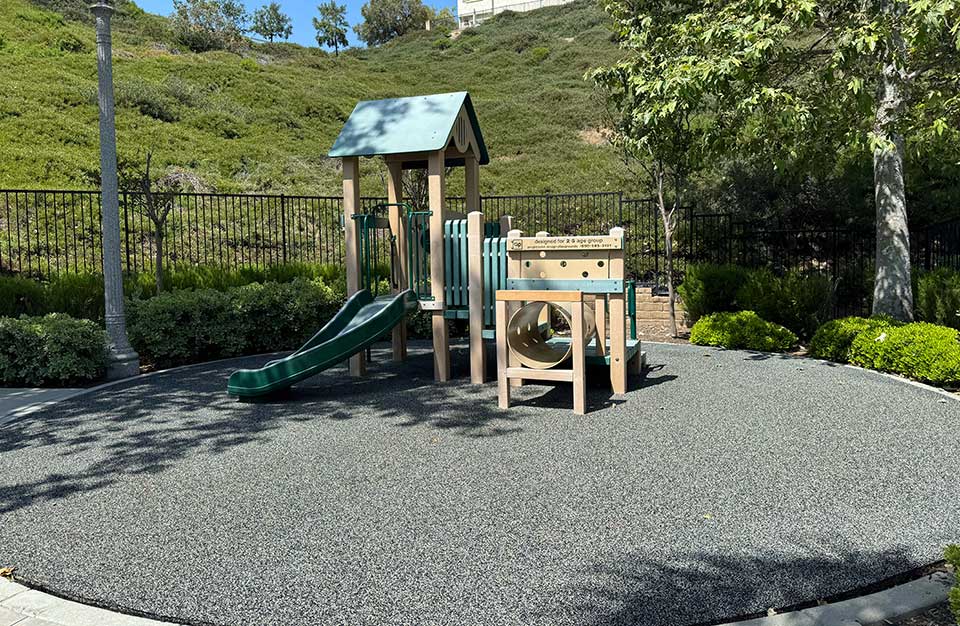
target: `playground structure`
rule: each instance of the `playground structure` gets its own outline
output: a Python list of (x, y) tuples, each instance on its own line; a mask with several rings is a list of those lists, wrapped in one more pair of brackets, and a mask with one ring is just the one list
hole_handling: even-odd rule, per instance
[[(509, 408), (511, 382), (527, 380), (563, 381), (573, 383), (574, 413), (585, 414), (585, 370), (589, 355), (591, 363), (609, 366), (611, 389), (618, 394), (626, 393), (628, 372), (639, 373), (643, 365), (641, 346), (634, 333), (627, 339), (627, 286), (624, 279), (624, 230), (618, 227), (610, 230), (609, 236), (552, 237), (542, 232), (533, 237), (523, 237), (519, 230), (509, 231), (507, 238), (507, 289), (496, 291), (498, 397), (500, 408)], [(551, 309), (560, 314), (570, 328), (569, 337), (554, 336), (550, 327)], [(564, 370), (555, 368), (572, 357), (572, 368)]]
[[(359, 102), (328, 155), (342, 160), (346, 274), (348, 302), (342, 311), (298, 352), (258, 370), (243, 370), (232, 375), (228, 391), (242, 397), (271, 394), (349, 357), (349, 374), (360, 377), (366, 373), (366, 348), (392, 328), (392, 358), (400, 362), (407, 357), (407, 340), (404, 316), (418, 309), (430, 313), (435, 380), (442, 383), (451, 379), (448, 319), (469, 320), (470, 381), (478, 384), (486, 382), (486, 340), (506, 337), (497, 317), (498, 294), (508, 291), (527, 292), (522, 300), (531, 303), (524, 316), (537, 318), (525, 331), (526, 342), (512, 341), (508, 360), (512, 369), (531, 365), (536, 358), (545, 358), (527, 376), (509, 376), (515, 386), (528, 379), (567, 380), (553, 368), (572, 355), (576, 364), (589, 344), (594, 347), (588, 361), (609, 364), (614, 393), (626, 392), (626, 361), (639, 351), (635, 325), (635, 292), (623, 278), (623, 230), (618, 228), (601, 237), (553, 237), (541, 232), (534, 238), (523, 238), (508, 215), (489, 222), (480, 210), (479, 168), (490, 161), (470, 96), (465, 92)], [(387, 202), (367, 212), (361, 207), (360, 158), (381, 156), (386, 164)], [(374, 299), (369, 293), (376, 288), (373, 247), (379, 232), (384, 230), (390, 245), (392, 294)], [(403, 199), (403, 171), (412, 169), (427, 170), (428, 207), (413, 207)], [(446, 168), (464, 168), (466, 215), (445, 209)], [(548, 313), (551, 306), (565, 309), (559, 314), (570, 324), (588, 321), (589, 336), (553, 337)], [(575, 381), (575, 408), (583, 412), (583, 374), (581, 370)], [(628, 317), (631, 321), (630, 355), (626, 338)], [(610, 324), (605, 313), (609, 304)]]

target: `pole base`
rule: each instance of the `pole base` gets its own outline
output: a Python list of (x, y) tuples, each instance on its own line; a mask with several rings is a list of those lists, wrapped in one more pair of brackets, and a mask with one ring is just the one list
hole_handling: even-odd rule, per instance
[(106, 377), (108, 381), (118, 380), (133, 377), (139, 375), (140, 371), (139, 355), (132, 351), (128, 353), (111, 353), (108, 358), (108, 363)]

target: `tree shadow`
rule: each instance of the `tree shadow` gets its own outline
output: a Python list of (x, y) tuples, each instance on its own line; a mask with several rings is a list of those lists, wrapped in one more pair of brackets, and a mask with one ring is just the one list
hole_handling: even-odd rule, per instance
[(782, 613), (872, 592), (914, 578), (923, 564), (912, 558), (906, 548), (894, 547), (884, 550), (861, 550), (822, 545), (814, 546), (788, 545), (789, 553), (721, 554), (692, 550), (680, 551), (658, 558), (636, 553), (625, 555), (612, 561), (601, 561), (587, 567), (579, 579), (590, 582), (569, 588), (570, 607), (565, 608), (578, 616), (576, 623), (582, 626), (670, 625), (675, 626), (710, 626), (738, 620), (766, 616), (769, 608)]
[[(269, 356), (211, 363), (140, 378), (85, 395), (24, 416), (0, 426), (0, 514), (19, 509), (39, 500), (50, 500), (106, 487), (129, 475), (160, 473), (195, 454), (217, 455), (238, 446), (270, 440), (285, 424), (324, 420), (376, 419), (401, 427), (425, 426), (467, 437), (486, 438), (520, 434), (522, 412), (497, 410), (494, 390), (464, 382), (434, 385), (431, 353), (425, 350), (413, 351), (405, 363), (393, 363), (386, 360), (389, 350), (378, 349), (379, 360), (371, 366), (368, 378), (350, 378), (341, 365), (292, 388), (286, 395), (256, 404), (242, 403), (225, 394), (227, 376), (238, 367), (260, 366), (275, 357)], [(25, 482), (12, 484), (2, 479), (3, 459), (15, 463), (15, 452), (28, 450), (46, 466), (59, 469)], [(466, 370), (463, 350), (453, 350), (458, 375)], [(78, 472), (61, 469), (82, 466)]]

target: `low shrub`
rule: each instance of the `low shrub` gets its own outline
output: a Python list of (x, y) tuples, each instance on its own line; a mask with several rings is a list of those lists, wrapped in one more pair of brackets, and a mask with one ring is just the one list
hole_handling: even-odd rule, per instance
[(950, 545), (945, 551), (945, 559), (953, 568), (958, 577), (957, 585), (952, 589), (949, 595), (949, 604), (958, 626), (960, 626), (960, 545)]
[(173, 291), (145, 300), (129, 300), (127, 316), (130, 341), (145, 361), (160, 367), (167, 367), (246, 354), (294, 349), (298, 347), (333, 315), (343, 302), (342, 293), (321, 281), (299, 278), (290, 283), (253, 284), (221, 291), (206, 289)]
[(703, 316), (717, 312), (747, 310), (754, 311), (762, 318), (786, 327), (801, 337), (809, 338), (832, 313), (834, 298), (834, 289), (829, 277), (818, 275), (806, 275), (792, 271), (780, 276), (765, 268), (749, 269), (734, 265), (696, 264), (689, 267), (683, 282), (677, 289), (690, 319), (695, 322)]
[(1, 276), (0, 281), (0, 317), (19, 317), (23, 315), (38, 315), (47, 311), (44, 285), (35, 281), (17, 276)]
[(868, 329), (860, 333), (853, 341), (850, 351), (850, 363), (860, 366), (896, 374), (935, 385), (953, 387), (960, 384), (960, 331), (947, 327), (921, 322), (897, 326)]
[(45, 286), (46, 296), (46, 312), (66, 313), (76, 318), (100, 321), (104, 319), (104, 285), (102, 276), (95, 274), (83, 273), (81, 274), (63, 274), (54, 278)]
[(941, 268), (934, 271), (920, 275), (917, 280), (916, 295), (916, 310), (918, 317), (924, 321), (954, 328), (960, 330), (960, 272), (946, 268)]
[(748, 269), (735, 265), (691, 264), (687, 268), (683, 282), (677, 288), (686, 312), (692, 322), (698, 321), (701, 317), (713, 313), (737, 310), (736, 298), (739, 290), (746, 281)]
[(809, 356), (841, 363), (849, 363), (851, 346), (858, 335), (866, 331), (879, 331), (894, 327), (900, 323), (887, 318), (880, 318), (847, 317), (827, 322), (821, 326), (812, 337), (809, 348)]
[(532, 59), (535, 64), (539, 64), (543, 62), (550, 54), (550, 48), (543, 46), (539, 46), (531, 49), (531, 55)]
[(96, 380), (104, 375), (107, 363), (107, 335), (98, 325), (88, 320), (78, 320), (63, 314), (52, 314), (42, 317), (0, 318), (0, 384), (8, 386), (65, 385)]
[(765, 320), (752, 311), (741, 311), (734, 313), (715, 313), (702, 317), (692, 328), (690, 334), (690, 342), (697, 345), (715, 346), (733, 349), (744, 349), (774, 352), (785, 351), (796, 345), (799, 338), (789, 330), (779, 325)]

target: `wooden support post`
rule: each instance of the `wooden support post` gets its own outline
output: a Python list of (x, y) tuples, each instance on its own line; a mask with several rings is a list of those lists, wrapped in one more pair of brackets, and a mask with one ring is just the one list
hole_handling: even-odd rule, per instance
[[(608, 295), (610, 313), (610, 374), (612, 391), (616, 394), (624, 394), (627, 390), (626, 335), (626, 313), (625, 290), (618, 293)], [(622, 249), (612, 252), (610, 259), (610, 279), (624, 279), (624, 258)], [(611, 237), (618, 237), (622, 240), (625, 232), (622, 228), (617, 227), (610, 230)]]
[(573, 378), (572, 382), (573, 388), (573, 411), (579, 415), (584, 415), (586, 411), (585, 352), (585, 343), (583, 339), (584, 325), (584, 303), (582, 298), (572, 304), (573, 313), (571, 323), (572, 359)]
[[(345, 241), (345, 259), (348, 297), (360, 290), (360, 263), (356, 223), (353, 217), (360, 207), (360, 186), (359, 157), (346, 157), (342, 159), (343, 179), (343, 194)], [(365, 355), (362, 351), (349, 359), (349, 371), (351, 376), (363, 376), (366, 371), (366, 362)]]
[[(507, 255), (507, 278), (519, 278), (521, 275), (521, 268), (522, 264), (518, 254), (511, 254), (508, 248)], [(515, 355), (508, 352), (507, 358), (509, 367), (519, 367), (522, 365)], [(524, 382), (522, 378), (509, 378), (509, 385), (516, 387), (522, 387)], [(517, 238), (522, 236), (522, 231), (518, 230), (508, 230), (506, 236), (512, 238)], [(515, 309), (515, 303), (510, 303), (506, 310), (508, 318), (503, 331), (506, 332), (506, 324)]]
[(507, 372), (509, 361), (509, 348), (507, 344), (507, 332), (508, 302), (501, 300), (496, 300), (496, 335), (497, 357), (498, 397), (498, 406), (504, 410), (510, 407), (510, 386)]
[[(406, 243), (406, 216), (402, 208), (394, 205), (402, 201), (402, 164), (398, 162), (387, 162), (388, 174), (387, 181), (388, 201), (391, 205), (388, 212), (391, 234), (395, 239), (391, 247), (392, 252), (396, 255), (392, 260), (394, 279), (396, 283), (393, 289), (394, 294), (399, 293), (408, 289)], [(402, 361), (406, 359), (407, 353), (407, 332), (406, 323), (400, 323), (393, 329), (392, 338), (392, 355), (394, 361)]]
[(435, 302), (441, 305), (432, 311), (432, 327), (434, 355), (434, 374), (436, 382), (447, 382), (450, 378), (450, 360), (449, 335), (446, 321), (444, 317), (445, 279), (445, 249), (443, 237), (445, 217), (444, 213), (445, 193), (444, 150), (430, 153), (428, 160), (428, 183), (430, 218), (430, 261), (431, 293)]
[(479, 211), (473, 211), (468, 214), (468, 257), (469, 279), (468, 293), (469, 305), (469, 329), (471, 382), (475, 384), (481, 384), (485, 383), (486, 350), (483, 338), (484, 318), (483, 304), (484, 292), (483, 259), (482, 251), (484, 235), (484, 221), (483, 214)]
[(499, 219), (501, 237), (504, 236), (512, 230), (512, 216), (504, 215)]

